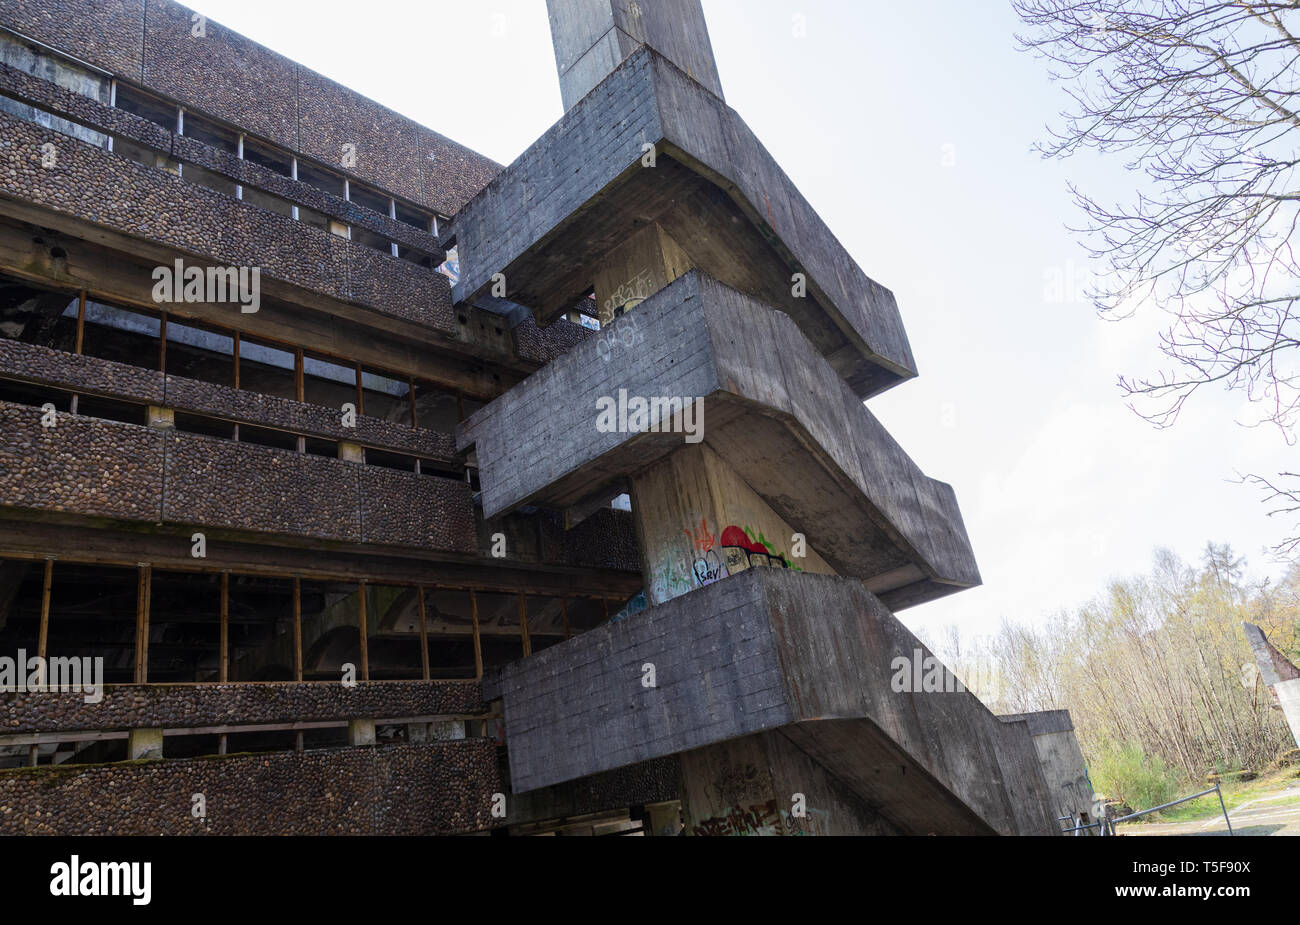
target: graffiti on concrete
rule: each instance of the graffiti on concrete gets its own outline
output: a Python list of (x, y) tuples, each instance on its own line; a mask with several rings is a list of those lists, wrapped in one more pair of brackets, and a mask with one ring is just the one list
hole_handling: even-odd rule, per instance
[(665, 601), (695, 588), (703, 587), (747, 569), (757, 567), (783, 568), (801, 571), (775, 544), (753, 528), (730, 525), (717, 532), (711, 530), (707, 518), (701, 517), (698, 526), (687, 526), (682, 532), (689, 542), (690, 551), (686, 560), (678, 561), (671, 557), (656, 568), (651, 578), (651, 588), (657, 600)]
[(764, 836), (781, 835), (802, 836), (812, 834), (812, 817), (826, 817), (825, 812), (808, 807), (806, 816), (797, 818), (789, 811), (782, 811), (775, 799), (762, 804), (751, 804), (747, 808), (739, 805), (733, 806), (721, 815), (704, 820), (691, 828), (694, 836)]

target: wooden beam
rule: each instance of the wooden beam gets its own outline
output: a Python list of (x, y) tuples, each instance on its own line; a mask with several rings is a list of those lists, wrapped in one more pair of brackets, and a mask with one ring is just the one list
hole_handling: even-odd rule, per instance
[(531, 642), (528, 629), (528, 620), (526, 599), (526, 595), (521, 591), (518, 595), (518, 608), (524, 657), (529, 657), (532, 653)]
[(236, 329), (233, 333), (234, 388), (238, 391), (241, 387), (240, 382), (240, 362), (241, 340), (241, 332)]
[(219, 681), (223, 683), (229, 681), (229, 572), (222, 572), (220, 583), (220, 626), (219, 649)]
[(477, 597), (475, 591), (471, 590), (470, 595), (471, 610), (473, 633), (473, 642), (475, 658), (475, 678), (481, 681), (484, 671), (482, 649), (478, 612)]
[(45, 658), (47, 651), (52, 579), (54, 559), (47, 559), (45, 563), (37, 652), (38, 657)]
[(138, 568), (137, 613), (135, 658), (135, 683), (147, 683), (149, 624), (151, 589), (151, 566), (141, 563)]
[(82, 353), (84, 342), (85, 311), (87, 298), (85, 289), (79, 291), (78, 304), (78, 311), (74, 353), (78, 355)]
[(561, 610), (563, 625), (565, 641), (571, 639), (571, 627), (569, 621), (567, 610), (567, 599), (561, 598)]
[(424, 586), (418, 586), (416, 590), (418, 595), (419, 605), (421, 661), (422, 665), (422, 678), (426, 681), (431, 680), (431, 673), (429, 660), (426, 605), (425, 598), (425, 590)]

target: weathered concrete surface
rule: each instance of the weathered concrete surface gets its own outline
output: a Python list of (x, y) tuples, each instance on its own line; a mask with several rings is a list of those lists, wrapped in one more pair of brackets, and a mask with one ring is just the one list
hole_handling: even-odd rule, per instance
[(693, 270), (466, 421), (458, 430), (458, 450), (476, 449), (485, 515), (489, 518), (527, 504), (571, 507), (607, 483), (638, 471), (683, 446), (683, 433), (599, 433), (597, 401), (603, 397), (704, 397), (702, 440), (722, 458), (840, 574), (861, 578), (894, 610), (979, 584), (980, 577), (951, 487), (926, 477), (787, 317)]
[[(702, 271), (787, 313), (861, 397), (872, 395), (915, 375), (915, 366), (894, 296), (865, 275), (735, 111), (656, 52), (643, 47), (632, 55), (458, 213), (448, 235), (457, 242), (462, 275), (453, 297), (460, 304), (492, 292), (495, 274), (505, 274), (505, 298), (528, 307), (543, 324), (567, 311), (592, 289), (591, 270), (637, 226), (657, 221)], [(806, 277), (807, 295), (795, 294), (795, 273)]]
[(1059, 831), (1026, 723), (1000, 723), (974, 696), (964, 691), (933, 693), (897, 691), (893, 660), (925, 648), (859, 581), (757, 568), (594, 631), (489, 674), (484, 683), (485, 697), (504, 700), (512, 785), (519, 793), (665, 755), (702, 748), (747, 735), (778, 730), (893, 828), (908, 834), (1052, 834)]
[(1293, 738), (1300, 746), (1300, 679), (1281, 682), (1273, 687), (1292, 733)]
[(1243, 626), (1257, 663), (1263, 683), (1270, 688), (1285, 716), (1294, 740), (1300, 746), (1300, 670), (1272, 645), (1259, 627), (1247, 622)]
[(1035, 713), (999, 716), (1000, 721), (1012, 723), (1024, 720), (1034, 744), (1057, 818), (1070, 817), (1077, 825), (1092, 821), (1094, 794), (1087, 772), (1086, 766), (1068, 710), (1055, 710)]
[(570, 109), (624, 60), (643, 45), (649, 45), (721, 99), (723, 92), (700, 0), (656, 0), (643, 4), (622, 2), (618, 0), (548, 0), (547, 4), (558, 72), (565, 110)]
[(896, 835), (901, 833), (851, 789), (797, 747), (782, 731), (753, 735), (685, 753), (681, 758), (684, 784), (682, 805), (686, 834), (694, 836), (818, 835), (823, 836)]

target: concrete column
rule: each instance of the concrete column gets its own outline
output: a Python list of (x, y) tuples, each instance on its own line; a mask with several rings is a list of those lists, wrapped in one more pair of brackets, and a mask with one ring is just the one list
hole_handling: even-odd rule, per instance
[(700, 0), (547, 0), (554, 49), (565, 109), (571, 108), (642, 45), (648, 45), (718, 97), (722, 98), (723, 92)]
[(339, 459), (346, 461), (359, 463), (364, 462), (364, 451), (362, 446), (355, 443), (340, 441), (338, 445), (338, 453)]
[(174, 429), (175, 425), (174, 418), (174, 409), (151, 405), (147, 407), (147, 425), (152, 428), (163, 429)]
[(358, 719), (349, 721), (348, 730), (349, 746), (374, 746), (376, 742), (376, 731), (374, 719)]
[(600, 324), (605, 325), (662, 289), (692, 268), (690, 258), (660, 226), (652, 224), (638, 230), (601, 260), (594, 270), (594, 286)]
[(129, 732), (128, 739), (128, 760), (158, 759), (163, 757), (163, 729), (134, 729)]
[[(653, 607), (696, 589), (754, 567), (794, 568), (811, 573), (833, 575), (835, 571), (812, 549), (795, 541), (802, 525), (786, 523), (758, 496), (738, 473), (703, 443), (685, 446), (632, 479), (633, 515), (637, 522), (648, 603)], [(755, 465), (789, 465), (789, 460), (755, 461)]]

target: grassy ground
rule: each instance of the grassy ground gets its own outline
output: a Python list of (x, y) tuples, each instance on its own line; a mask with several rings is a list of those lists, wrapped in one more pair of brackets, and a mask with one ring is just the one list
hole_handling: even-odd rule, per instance
[[(1250, 801), (1293, 786), (1300, 777), (1300, 768), (1289, 768), (1264, 774), (1255, 780), (1247, 782), (1227, 782), (1221, 785), (1224, 802), (1230, 812), (1237, 807)], [(1206, 796), (1136, 820), (1135, 823), (1171, 823), (1195, 821), (1222, 814), (1218, 796), (1212, 793)], [(1275, 806), (1300, 804), (1300, 795), (1284, 797), (1270, 803)], [(1208, 784), (1197, 789), (1206, 789)]]

